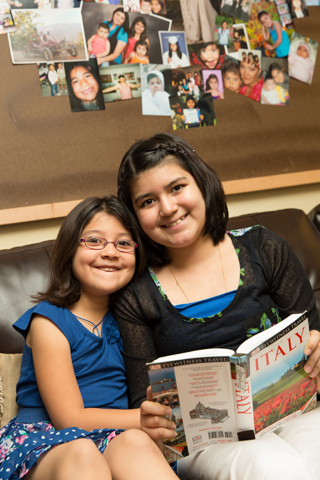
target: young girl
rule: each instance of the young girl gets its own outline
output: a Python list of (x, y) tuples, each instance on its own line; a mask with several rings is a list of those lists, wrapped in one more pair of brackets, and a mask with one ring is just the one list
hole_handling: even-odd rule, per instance
[(121, 342), (117, 325), (110, 310), (114, 293), (126, 285), (142, 267), (141, 261), (135, 262), (136, 240), (141, 244), (135, 230), (130, 226), (128, 213), (115, 196), (109, 195), (103, 198), (92, 197), (85, 200), (75, 207), (63, 222), (54, 247), (50, 268), (50, 282), (46, 291), (37, 295), (38, 304), (30, 309), (14, 324), (14, 328), (26, 338), (20, 377), (17, 388), (18, 415), (0, 430), (0, 477), (4, 480), (26, 477), (30, 480), (53, 480), (71, 478), (79, 480), (149, 478), (151, 469), (155, 478), (176, 478), (156, 445), (140, 428), (140, 413), (138, 409), (129, 410), (125, 372), (121, 351)]
[(151, 7), (152, 13), (158, 15), (162, 13), (166, 13), (164, 11), (164, 4), (163, 0), (151, 0)]
[(120, 92), (121, 100), (133, 99), (132, 92), (133, 89), (137, 89), (141, 87), (141, 84), (131, 84), (127, 83), (124, 75), (120, 74), (118, 78), (119, 78), (119, 82), (114, 86), (113, 87), (109, 87), (103, 90), (103, 93), (107, 93), (115, 91), (119, 90), (118, 91)]
[(180, 50), (179, 42), (178, 37), (174, 35), (169, 37), (168, 41), (169, 45), (169, 50), (163, 53), (163, 64), (168, 65), (172, 68), (180, 68), (184, 67), (189, 66), (189, 61), (187, 55)]
[(65, 63), (65, 66), (69, 96), (72, 111), (75, 112), (95, 110), (101, 110), (105, 108), (103, 97), (100, 85), (100, 78), (94, 63), (97, 60), (90, 60), (86, 62)]
[(280, 23), (277, 21), (272, 19), (271, 15), (265, 10), (260, 10), (258, 13), (258, 18), (262, 26), (262, 33), (263, 39), (267, 42), (272, 38), (274, 44), (266, 43), (266, 49), (270, 51), (275, 50), (277, 57), (285, 57), (289, 55), (290, 42), (289, 37), (286, 31), (282, 30)]
[(163, 72), (156, 70), (152, 70), (147, 76), (147, 89), (143, 91), (142, 96), (142, 107), (143, 115), (159, 115), (170, 116), (171, 112), (170, 108), (169, 97), (170, 95), (164, 89), (165, 86)]
[(230, 90), (235, 92), (239, 92), (241, 85), (241, 80), (239, 66), (239, 62), (236, 60), (232, 60), (231, 58), (227, 58), (222, 67), (222, 72), (224, 87)]
[(144, 40), (139, 40), (135, 43), (134, 50), (134, 51), (130, 53), (130, 55), (125, 59), (124, 64), (128, 64), (128, 63), (132, 64), (134, 63), (149, 64), (148, 50), (148, 43)]
[(225, 57), (224, 48), (222, 45), (220, 47), (213, 42), (207, 42), (209, 43), (204, 43), (196, 45), (193, 47), (195, 51), (190, 55), (191, 64), (200, 64), (203, 68), (212, 69), (221, 69)]
[(58, 86), (59, 78), (56, 70), (54, 64), (50, 64), (49, 66), (48, 79), (50, 83), (51, 89), (51, 96), (56, 96), (60, 95)]
[(125, 49), (124, 58), (125, 60), (134, 50), (135, 45), (138, 40), (142, 40), (146, 41), (149, 48), (150, 44), (149, 40), (147, 37), (147, 24), (145, 18), (142, 16), (137, 16), (133, 21), (130, 28), (129, 33), (128, 43)]
[(289, 76), (288, 74), (280, 64), (276, 62), (275, 62), (271, 64), (269, 68), (269, 72), (277, 84), (286, 90), (289, 91)]
[(61, 62), (59, 63), (58, 64), (57, 72), (59, 79), (59, 85), (60, 93), (63, 94), (61, 93), (67, 94), (66, 79), (65, 68), (64, 70), (63, 63)]
[(228, 28), (228, 24), (226, 20), (223, 20), (221, 24), (221, 26), (218, 30), (218, 41), (220, 45), (228, 46), (230, 31)]
[(293, 18), (303, 18), (304, 16), (308, 16), (308, 11), (304, 4), (303, 5), (302, 0), (292, 0), (291, 13)]
[(309, 44), (303, 41), (295, 45), (290, 47), (290, 51), (288, 59), (289, 65), (289, 75), (294, 78), (299, 80), (305, 83), (311, 84), (313, 76), (314, 70), (314, 63), (310, 57), (311, 50)]
[(206, 93), (211, 93), (212, 98), (213, 100), (224, 99), (224, 95), (222, 91), (219, 90), (219, 83), (217, 75), (213, 74), (210, 74), (207, 79), (206, 82)]

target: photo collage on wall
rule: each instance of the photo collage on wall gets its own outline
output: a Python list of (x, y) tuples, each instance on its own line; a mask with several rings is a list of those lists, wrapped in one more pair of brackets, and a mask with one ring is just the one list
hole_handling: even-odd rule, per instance
[(140, 98), (141, 114), (147, 116), (168, 116), (174, 130), (216, 126), (215, 104), (224, 100), (228, 91), (240, 94), (263, 105), (278, 106), (290, 106), (289, 76), (308, 85), (312, 83), (319, 43), (298, 33), (299, 19), (309, 16), (309, 7), (313, 0), (204, 0), (202, 8), (197, 8), (196, 1), (164, 0), (0, 0), (0, 33), (8, 33), (12, 62), (18, 65), (33, 64), (37, 66), (40, 89), (43, 97), (69, 97), (72, 112), (107, 111), (109, 103)]

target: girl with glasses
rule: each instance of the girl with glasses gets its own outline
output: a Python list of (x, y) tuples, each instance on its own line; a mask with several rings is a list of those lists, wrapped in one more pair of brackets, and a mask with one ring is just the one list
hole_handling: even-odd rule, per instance
[[(137, 142), (125, 154), (118, 173), (119, 197), (134, 216), (146, 247), (148, 268), (122, 291), (114, 307), (114, 312), (124, 344), (124, 354), (130, 391), (131, 407), (138, 407), (145, 399), (145, 392), (149, 383), (145, 364), (159, 357), (209, 348), (228, 348), (235, 350), (250, 336), (284, 319), (290, 314), (307, 310), (311, 332), (305, 353), (309, 357), (304, 369), (313, 378), (320, 371), (320, 323), (314, 296), (307, 275), (288, 244), (274, 233), (258, 226), (227, 232), (228, 211), (221, 183), (216, 173), (202, 161), (189, 144), (179, 136), (163, 133)], [(278, 435), (271, 433), (258, 440), (236, 443), (218, 444), (178, 462), (178, 474), (181, 479), (223, 480), (282, 479), (318, 478), (320, 438), (318, 431), (320, 409), (316, 409), (301, 418), (304, 426), (295, 428), (297, 419), (286, 425)], [(172, 437), (171, 423), (158, 410), (155, 414), (141, 418), (143, 427), (154, 438)], [(266, 317), (271, 321), (267, 324), (261, 320)]]
[[(140, 409), (128, 410), (128, 397), (125, 370), (121, 353), (122, 345), (117, 325), (110, 310), (115, 292), (125, 286), (143, 267), (141, 260), (141, 244), (136, 229), (130, 224), (130, 215), (114, 195), (102, 198), (94, 197), (86, 199), (73, 209), (63, 223), (54, 246), (50, 267), (50, 281), (46, 291), (37, 295), (38, 304), (30, 309), (14, 324), (14, 328), (25, 337), (25, 344), (20, 377), (17, 388), (18, 415), (0, 430), (0, 479), (9, 480), (24, 477), (28, 480), (48, 479), (53, 480), (70, 478), (87, 480), (106, 479), (149, 479), (151, 468), (153, 477), (159, 480), (176, 478), (156, 444), (140, 427)], [(139, 243), (139, 252), (135, 240)]]

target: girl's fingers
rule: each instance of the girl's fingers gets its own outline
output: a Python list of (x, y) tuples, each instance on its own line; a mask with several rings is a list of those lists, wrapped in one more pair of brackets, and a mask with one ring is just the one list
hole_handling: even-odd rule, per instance
[(310, 337), (305, 348), (304, 353), (309, 357), (305, 365), (304, 369), (312, 378), (316, 376), (320, 371), (320, 332), (314, 330), (310, 332)]

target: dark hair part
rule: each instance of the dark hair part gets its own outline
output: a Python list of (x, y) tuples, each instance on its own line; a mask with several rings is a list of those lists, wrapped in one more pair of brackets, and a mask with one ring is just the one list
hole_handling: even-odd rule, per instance
[[(177, 50), (176, 52), (180, 60), (182, 57), (182, 52), (179, 45), (179, 42), (178, 41), (176, 42), (177, 46)], [(169, 58), (172, 58), (172, 55), (173, 53), (170, 46), (171, 44), (170, 42), (169, 44)]]
[(98, 29), (101, 28), (102, 28), (109, 31), (110, 29), (108, 24), (103, 22), (101, 22), (100, 24), (99, 22)]
[(239, 65), (239, 64), (230, 59), (226, 59), (228, 60), (225, 60), (222, 66), (222, 69), (221, 69), (223, 77), (228, 72), (236, 74), (240, 76)]
[(82, 62), (66, 62), (65, 65), (66, 78), (67, 82), (67, 87), (69, 95), (71, 107), (72, 110), (81, 111), (85, 110), (81, 101), (75, 94), (73, 88), (71, 77), (71, 72), (75, 69), (81, 67), (85, 68), (90, 74), (92, 74), (99, 86), (99, 89), (96, 98), (96, 102), (100, 109), (104, 109), (104, 100), (101, 88), (101, 82), (96, 62), (96, 59), (92, 59)]
[(139, 16), (135, 18), (132, 23), (129, 30), (129, 37), (131, 38), (135, 36), (135, 29), (134, 31), (135, 25), (139, 22), (141, 22), (142, 23), (144, 27), (144, 31), (142, 32), (140, 36), (140, 40), (146, 40), (147, 38), (147, 24), (146, 20), (143, 16)]
[(269, 71), (271, 74), (273, 70), (279, 70), (283, 72), (284, 74), (285, 72), (285, 71), (283, 67), (284, 66), (282, 66), (276, 62), (272, 63), (269, 67)]
[[(59, 231), (53, 250), (49, 268), (49, 285), (46, 290), (33, 297), (35, 301), (47, 301), (59, 307), (67, 307), (72, 305), (78, 301), (81, 295), (82, 287), (80, 283), (74, 276), (72, 272), (72, 261), (77, 250), (82, 233), (85, 228), (97, 213), (105, 213), (116, 218), (131, 235), (138, 245), (136, 252), (136, 260), (135, 275), (141, 274), (146, 264), (140, 259), (145, 257), (141, 240), (130, 213), (115, 195), (107, 195), (104, 197), (91, 197), (84, 200), (75, 207), (68, 215), (65, 219)], [(110, 300), (111, 302), (115, 294), (112, 294)]]
[(195, 106), (197, 102), (196, 101), (196, 100), (193, 95), (189, 94), (191, 95), (187, 95), (186, 99), (186, 103), (190, 100), (192, 100), (195, 104)]
[(228, 24), (227, 20), (223, 20), (221, 23), (221, 28), (223, 24), (226, 23), (228, 27)]
[(146, 49), (146, 55), (148, 55), (149, 50), (149, 46), (147, 42), (145, 40), (141, 40), (141, 39), (139, 40), (135, 43), (134, 50), (136, 53), (136, 48), (139, 46), (144, 46)]
[(210, 86), (209, 84), (211, 79), (215, 79), (217, 82), (219, 86), (219, 83), (217, 75), (213, 74), (210, 74), (207, 79), (206, 82), (206, 91), (210, 90)]
[(215, 171), (203, 161), (184, 139), (169, 133), (158, 133), (149, 138), (138, 141), (130, 148), (123, 158), (118, 173), (118, 196), (120, 200), (134, 215), (137, 228), (139, 228), (147, 253), (147, 263), (154, 265), (163, 265), (170, 262), (166, 257), (165, 247), (153, 241), (142, 231), (133, 207), (131, 196), (131, 187), (143, 172), (156, 168), (164, 162), (175, 162), (192, 175), (203, 196), (206, 210), (206, 220), (203, 235), (210, 234), (216, 246), (224, 237), (228, 218), (228, 211), (221, 181)]
[(267, 11), (265, 10), (261, 10), (259, 11), (257, 17), (258, 15), (258, 20), (261, 21), (261, 17), (264, 15), (269, 15)]
[(125, 79), (125, 75), (124, 74), (120, 74), (118, 77), (118, 79), (123, 78)]

